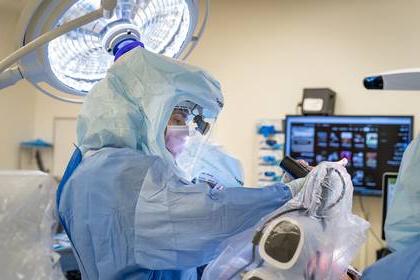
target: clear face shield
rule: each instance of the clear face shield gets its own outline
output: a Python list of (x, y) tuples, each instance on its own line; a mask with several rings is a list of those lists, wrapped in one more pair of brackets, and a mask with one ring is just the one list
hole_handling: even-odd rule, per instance
[(208, 142), (216, 119), (210, 117), (202, 107), (190, 101), (185, 101), (175, 106), (165, 130), (165, 144), (167, 149), (172, 155), (178, 167), (183, 173), (185, 179), (190, 180), (194, 177), (194, 168), (195, 164), (199, 159), (202, 146)]

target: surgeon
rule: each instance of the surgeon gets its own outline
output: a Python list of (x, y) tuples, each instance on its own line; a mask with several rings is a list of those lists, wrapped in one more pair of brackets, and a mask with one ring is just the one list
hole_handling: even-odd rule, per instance
[[(89, 94), (79, 116), (77, 129), (78, 145), (70, 161), (57, 192), (57, 204), (60, 218), (73, 246), (83, 279), (197, 279), (197, 267), (208, 263), (219, 254), (217, 249), (222, 241), (255, 225), (261, 218), (284, 204), (300, 191), (303, 185), (303, 180), (296, 180), (286, 184), (277, 184), (263, 189), (216, 187), (200, 180), (194, 180), (194, 167), (200, 160), (200, 153), (224, 104), (219, 83), (202, 70), (148, 51), (140, 47), (135, 47), (121, 56), (109, 70), (105, 78), (94, 87)], [(187, 149), (190, 153), (187, 161), (182, 153)]]
[(381, 279), (420, 279), (420, 179), (419, 175), (420, 169), (420, 136), (418, 136), (409, 146), (404, 154), (399, 172), (395, 193), (392, 204), (387, 215), (385, 225), (385, 234), (388, 247), (394, 252), (365, 270), (362, 276), (362, 280)]

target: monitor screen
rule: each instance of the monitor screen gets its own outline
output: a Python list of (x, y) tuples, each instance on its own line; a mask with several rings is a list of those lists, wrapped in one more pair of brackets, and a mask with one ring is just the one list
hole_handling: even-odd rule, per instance
[(351, 176), (356, 193), (366, 195), (382, 195), (382, 175), (387, 172), (398, 172), (399, 167), (404, 151), (412, 139), (413, 129), (413, 116), (287, 116), (285, 127), (285, 154), (297, 159), (303, 159), (312, 165), (316, 165), (323, 161), (336, 161), (342, 158), (347, 158), (349, 162), (347, 168)]

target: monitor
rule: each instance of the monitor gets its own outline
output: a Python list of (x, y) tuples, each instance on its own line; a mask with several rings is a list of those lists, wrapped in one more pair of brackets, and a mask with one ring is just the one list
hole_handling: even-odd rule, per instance
[(336, 161), (342, 158), (347, 158), (349, 162), (347, 168), (351, 176), (356, 194), (381, 196), (382, 192), (382, 175), (387, 172), (397, 172), (404, 152), (413, 137), (413, 116), (287, 116), (285, 122), (285, 154), (297, 159), (303, 159), (312, 165), (316, 165), (323, 161)]
[(394, 195), (397, 184), (397, 179), (398, 173), (385, 173), (383, 177), (383, 198), (382, 202), (383, 206), (382, 227), (382, 239), (386, 240), (385, 239), (385, 233), (384, 229), (385, 221), (388, 209), (390, 208)]

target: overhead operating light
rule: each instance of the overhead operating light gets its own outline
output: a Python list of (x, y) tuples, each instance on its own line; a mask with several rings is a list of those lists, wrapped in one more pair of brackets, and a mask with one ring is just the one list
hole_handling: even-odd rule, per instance
[(366, 89), (375, 90), (420, 90), (420, 69), (403, 69), (405, 70), (400, 70), (382, 73), (371, 76), (365, 78), (363, 82)]
[(32, 0), (22, 13), (17, 30), (20, 35), (18, 39), (18, 50), (13, 54), (0, 62), (0, 89), (13, 84), (21, 79), (25, 79), (32, 83), (36, 88), (48, 95), (68, 102), (81, 102), (93, 85), (104, 77), (107, 70), (113, 63), (115, 48), (121, 41), (129, 39), (141, 41), (147, 50), (170, 57), (185, 59), (193, 49), (202, 35), (207, 21), (209, 0), (205, 0), (205, 8), (203, 21), (198, 29), (199, 0), (66, 0), (62, 1), (50, 0)]

